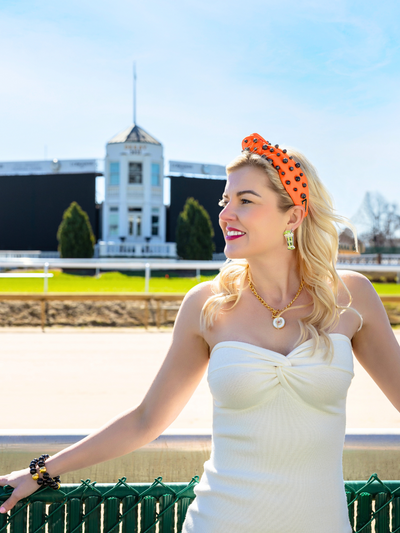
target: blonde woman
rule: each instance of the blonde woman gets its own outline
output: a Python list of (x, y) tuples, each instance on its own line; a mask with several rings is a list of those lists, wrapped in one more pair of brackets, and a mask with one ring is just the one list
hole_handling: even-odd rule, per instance
[[(348, 271), (337, 272), (335, 267), (338, 245), (337, 224), (347, 221), (334, 213), (330, 197), (312, 165), (298, 152), (272, 145), (256, 133), (242, 140), (243, 151), (227, 168), (227, 184), (221, 204), (220, 224), (226, 240), (225, 254), (230, 260), (213, 282), (202, 283), (186, 295), (175, 323), (172, 342), (162, 366), (141, 404), (124, 412), (93, 434), (49, 458), (45, 458), (48, 476), (54, 477), (129, 453), (158, 437), (176, 418), (190, 398), (206, 371), (214, 402), (212, 453), (188, 510), (183, 529), (184, 533), (351, 533), (342, 476), (342, 453), (345, 431), (345, 405), (347, 392), (353, 376), (352, 351), (396, 408), (400, 410), (400, 349), (379, 298), (369, 281), (362, 275)], [(0, 510), (4, 513), (39, 487), (30, 470), (39, 471), (36, 464), (29, 468), (0, 477), (0, 485), (10, 484), (15, 490)]]

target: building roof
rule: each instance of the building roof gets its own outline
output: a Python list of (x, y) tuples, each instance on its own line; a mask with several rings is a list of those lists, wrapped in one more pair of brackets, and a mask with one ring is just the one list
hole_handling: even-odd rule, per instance
[(64, 160), (52, 159), (54, 160), (34, 161), (28, 161), (0, 162), (0, 176), (25, 175), (25, 176), (38, 175), (76, 174), (95, 174), (97, 177), (103, 174), (98, 167), (98, 161), (95, 159)]
[(108, 142), (108, 144), (117, 143), (124, 143), (129, 142), (153, 144), (158, 145), (162, 144), (143, 129), (138, 126), (134, 124), (116, 135)]

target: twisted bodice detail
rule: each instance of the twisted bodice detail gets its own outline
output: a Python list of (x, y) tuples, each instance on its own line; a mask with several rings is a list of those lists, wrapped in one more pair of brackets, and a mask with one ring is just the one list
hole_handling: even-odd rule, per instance
[(342, 455), (345, 432), (345, 413), (347, 392), (354, 374), (351, 341), (346, 335), (333, 332), (330, 336), (334, 348), (331, 360), (326, 356), (323, 342), (312, 355), (313, 340), (305, 341), (286, 355), (245, 342), (227, 341), (217, 343), (211, 353), (207, 377), (213, 400), (213, 432), (211, 457), (205, 464), (204, 474), (195, 490), (196, 498), (189, 508), (182, 533), (243, 533), (351, 533), (343, 482)]

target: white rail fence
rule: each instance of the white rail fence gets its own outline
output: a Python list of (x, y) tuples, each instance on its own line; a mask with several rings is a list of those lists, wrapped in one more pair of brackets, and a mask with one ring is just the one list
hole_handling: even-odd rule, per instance
[[(152, 271), (157, 270), (192, 270), (196, 273), (196, 277), (200, 280), (200, 273), (205, 270), (214, 271), (219, 270), (225, 263), (225, 261), (192, 261), (165, 259), (155, 259), (147, 261), (136, 259), (104, 259), (100, 258), (88, 259), (80, 259), (40, 258), (25, 257), (21, 258), (0, 258), (0, 269), (43, 269), (44, 274), (44, 291), (47, 292), (48, 270), (53, 269), (73, 268), (71, 269), (94, 269), (98, 277), (101, 270), (136, 271), (145, 271), (145, 292), (149, 292), (149, 285)], [(400, 280), (400, 256), (398, 256), (399, 261), (395, 263), (391, 261), (384, 264), (368, 263), (363, 263), (341, 262), (337, 264), (338, 270), (348, 269), (363, 273), (396, 273), (399, 284)]]
[[(220, 269), (225, 261), (184, 261), (155, 259), (148, 261), (128, 259), (48, 259), (24, 257), (26, 258), (16, 258), (0, 259), (0, 269), (24, 268), (25, 269), (43, 269), (45, 275), (47, 274), (49, 269), (60, 269), (64, 268), (79, 269), (94, 269), (98, 277), (101, 270), (110, 270), (145, 271), (145, 292), (149, 292), (149, 287), (152, 270), (193, 270), (196, 274), (198, 281), (200, 281), (200, 274), (202, 270), (210, 270), (215, 271)], [(48, 287), (47, 282), (47, 276), (44, 277), (44, 292), (47, 292)]]
[[(138, 244), (128, 243), (106, 242), (100, 241), (94, 248), (94, 255), (93, 259), (104, 258), (126, 258), (130, 259), (161, 258), (178, 260), (176, 249), (176, 243), (144, 243)], [(400, 254), (339, 254), (338, 259), (338, 264), (369, 264), (400, 265)], [(61, 258), (58, 251), (22, 250), (0, 250), (0, 259), (28, 258), (51, 259)], [(213, 260), (224, 260), (224, 253), (213, 254)]]

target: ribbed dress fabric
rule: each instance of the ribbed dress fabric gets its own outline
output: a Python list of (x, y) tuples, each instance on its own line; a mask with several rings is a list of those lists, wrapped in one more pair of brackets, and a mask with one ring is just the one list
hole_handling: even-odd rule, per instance
[(181, 533), (351, 533), (342, 470), (342, 456), (345, 433), (347, 392), (354, 374), (351, 340), (343, 334), (331, 333), (334, 351), (331, 363), (324, 356), (323, 343), (311, 357), (312, 340), (307, 340), (286, 355), (244, 342), (228, 341), (218, 343), (211, 353), (207, 377), (213, 400), (213, 425), (211, 457), (204, 465), (204, 472), (199, 483), (194, 489), (196, 497), (189, 507)]

